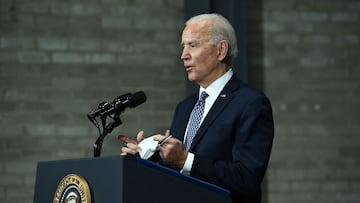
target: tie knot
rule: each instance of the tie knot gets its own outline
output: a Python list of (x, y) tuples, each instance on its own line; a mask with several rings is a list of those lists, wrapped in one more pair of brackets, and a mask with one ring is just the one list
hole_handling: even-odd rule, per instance
[(199, 100), (205, 100), (209, 95), (204, 91), (203, 91), (200, 96)]

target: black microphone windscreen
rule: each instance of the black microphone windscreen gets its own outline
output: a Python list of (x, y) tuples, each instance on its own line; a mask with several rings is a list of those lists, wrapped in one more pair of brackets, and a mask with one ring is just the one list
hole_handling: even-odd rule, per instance
[(142, 91), (141, 91), (134, 93), (132, 96), (132, 101), (130, 103), (129, 107), (132, 108), (137, 106), (145, 102), (146, 100), (146, 96), (144, 92)]

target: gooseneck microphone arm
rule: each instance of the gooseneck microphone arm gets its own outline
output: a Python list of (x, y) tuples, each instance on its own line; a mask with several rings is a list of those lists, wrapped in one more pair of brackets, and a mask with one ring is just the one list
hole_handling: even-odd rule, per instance
[(93, 147), (94, 151), (94, 157), (99, 157), (101, 153), (103, 141), (106, 136), (107, 135), (112, 132), (113, 129), (118, 126), (122, 124), (122, 122), (119, 116), (119, 114), (114, 114), (113, 121), (107, 124), (106, 121), (107, 118), (105, 116), (101, 116), (102, 125), (101, 126), (99, 129), (99, 136), (95, 142)]
[[(105, 101), (100, 103), (97, 109), (88, 113), (87, 116), (90, 121), (95, 125), (99, 132), (99, 136), (95, 142), (93, 147), (94, 151), (94, 157), (100, 157), (103, 141), (107, 134), (111, 133), (114, 128), (122, 124), (122, 122), (120, 118), (120, 114), (128, 107), (133, 108), (145, 102), (147, 97), (143, 91), (140, 91), (133, 94), (128, 93), (115, 98), (113, 102), (109, 103)], [(108, 123), (108, 119), (112, 119), (112, 121)], [(98, 123), (100, 118), (101, 124)]]

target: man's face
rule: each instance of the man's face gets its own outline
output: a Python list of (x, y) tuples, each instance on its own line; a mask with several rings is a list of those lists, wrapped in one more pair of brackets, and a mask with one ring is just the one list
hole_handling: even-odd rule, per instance
[(209, 31), (210, 23), (208, 22), (199, 22), (188, 24), (184, 29), (182, 35), (182, 40), (181, 44), (183, 48), (181, 58), (183, 61), (186, 70), (188, 74), (188, 79), (195, 82), (201, 86), (205, 88), (219, 77), (221, 76), (221, 69), (219, 68), (220, 62), (218, 59), (219, 52), (218, 51), (217, 46), (211, 43), (211, 35)]

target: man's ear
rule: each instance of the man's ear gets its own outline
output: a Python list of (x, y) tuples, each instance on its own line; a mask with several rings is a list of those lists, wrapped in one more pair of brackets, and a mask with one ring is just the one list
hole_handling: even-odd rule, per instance
[(218, 60), (221, 61), (222, 61), (227, 57), (229, 49), (229, 45), (227, 41), (226, 40), (222, 40), (217, 43), (218, 55)]

